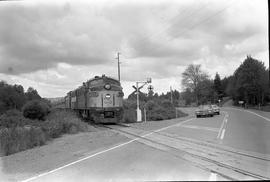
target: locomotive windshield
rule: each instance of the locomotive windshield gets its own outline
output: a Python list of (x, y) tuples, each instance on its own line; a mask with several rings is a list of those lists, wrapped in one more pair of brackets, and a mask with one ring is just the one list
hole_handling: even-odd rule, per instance
[(120, 85), (119, 81), (106, 77), (101, 78), (97, 79), (96, 79), (89, 81), (89, 86), (91, 87), (96, 86), (103, 85), (107, 84), (120, 86)]

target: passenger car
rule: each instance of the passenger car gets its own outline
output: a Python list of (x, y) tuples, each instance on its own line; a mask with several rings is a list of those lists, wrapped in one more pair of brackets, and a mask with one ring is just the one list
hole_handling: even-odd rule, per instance
[(220, 108), (216, 105), (211, 105), (212, 108), (214, 112), (214, 114), (220, 115)]
[(203, 116), (208, 116), (212, 117), (214, 116), (214, 112), (211, 106), (209, 105), (200, 105), (196, 111), (195, 110), (195, 114), (197, 118)]

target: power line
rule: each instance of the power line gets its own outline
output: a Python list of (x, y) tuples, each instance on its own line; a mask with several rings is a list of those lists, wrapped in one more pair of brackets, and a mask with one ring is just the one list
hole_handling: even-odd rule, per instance
[[(209, 20), (215, 16), (222, 13), (223, 12), (230, 7), (232, 7), (230, 6), (236, 2), (236, 1), (233, 2), (229, 4), (229, 5), (224, 8), (223, 8), (215, 13), (209, 16), (197, 23), (192, 25), (188, 28), (178, 34), (177, 37), (178, 37), (182, 34), (187, 32), (187, 31), (191, 30), (200, 25), (203, 23), (207, 22)], [(171, 38), (166, 41), (168, 42), (175, 38), (176, 37), (171, 37)], [(160, 47), (162, 46), (156, 46), (158, 47), (153, 47), (155, 48)]]
[[(202, 24), (203, 23), (208, 21), (215, 16), (216, 16), (222, 13), (227, 9), (233, 5), (236, 1), (230, 1), (233, 3), (229, 3), (229, 5), (216, 12), (213, 14), (212, 14), (209, 16), (203, 19), (199, 22), (192, 25), (188, 28), (178, 34), (177, 33), (177, 37), (179, 37), (181, 33), (182, 34), (185, 33), (190, 30), (191, 30), (196, 27)], [(153, 50), (160, 47), (164, 45), (163, 43), (162, 45), (161, 45), (154, 47), (151, 49), (149, 50)], [(175, 37), (176, 36), (172, 37), (166, 41), (168, 42), (175, 38)], [(161, 33), (161, 30), (159, 33), (155, 34), (154, 35), (157, 35)], [(195, 11), (192, 13), (190, 14), (193, 15), (194, 15)], [(150, 39), (145, 39), (145, 41), (148, 40)], [(202, 7), (199, 9), (202, 10)], [(209, 3), (208, 1), (207, 5)], [(153, 37), (153, 35), (152, 36), (149, 37)], [(189, 17), (191, 17), (190, 15)]]
[[(184, 11), (180, 11), (180, 13), (179, 13), (169, 20), (167, 21), (172, 21), (172, 24), (168, 25), (164, 28), (154, 34), (153, 34), (146, 39), (147, 37), (142, 40), (141, 43), (142, 44), (143, 42), (148, 40), (155, 36), (159, 35), (160, 34), (166, 30), (167, 30), (173, 25), (179, 22), (175, 21), (175, 20), (179, 20), (175, 18), (177, 18), (187, 10), (189, 9), (185, 9)], [(206, 7), (207, 7), (210, 2), (208, 0), (208, 2), (204, 4), (204, 5), (193, 11), (186, 16), (184, 20), (188, 21), (186, 20), (189, 20), (186, 18), (189, 18), (196, 14), (202, 10)]]

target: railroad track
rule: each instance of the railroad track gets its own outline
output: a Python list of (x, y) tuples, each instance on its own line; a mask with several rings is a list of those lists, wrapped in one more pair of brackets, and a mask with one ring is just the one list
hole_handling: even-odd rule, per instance
[(136, 128), (129, 125), (122, 124), (110, 125), (106, 125), (96, 124), (95, 127), (101, 127), (110, 129), (115, 132), (122, 134), (128, 137), (133, 139), (137, 139), (136, 141), (147, 145), (157, 149), (165, 151), (175, 156), (188, 161), (192, 163), (196, 166), (200, 168), (217, 174), (229, 180), (270, 180), (270, 174), (269, 170), (270, 166), (270, 158), (267, 156), (245, 152), (227, 147), (222, 146), (206, 142), (202, 142), (197, 140), (186, 138), (181, 137), (167, 133), (163, 132), (148, 131)]

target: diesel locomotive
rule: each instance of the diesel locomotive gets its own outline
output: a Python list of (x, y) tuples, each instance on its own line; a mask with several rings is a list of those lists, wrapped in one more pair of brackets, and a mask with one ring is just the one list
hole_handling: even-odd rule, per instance
[(96, 75), (93, 79), (87, 80), (89, 81), (83, 83), (83, 85), (76, 89), (67, 93), (67, 94), (63, 100), (55, 104), (55, 108), (69, 109), (73, 110), (77, 112), (85, 118), (87, 118), (97, 123), (116, 123), (121, 122), (123, 115), (123, 98), (124, 94), (122, 90), (123, 90), (119, 81), (107, 76), (103, 75), (101, 77)]

